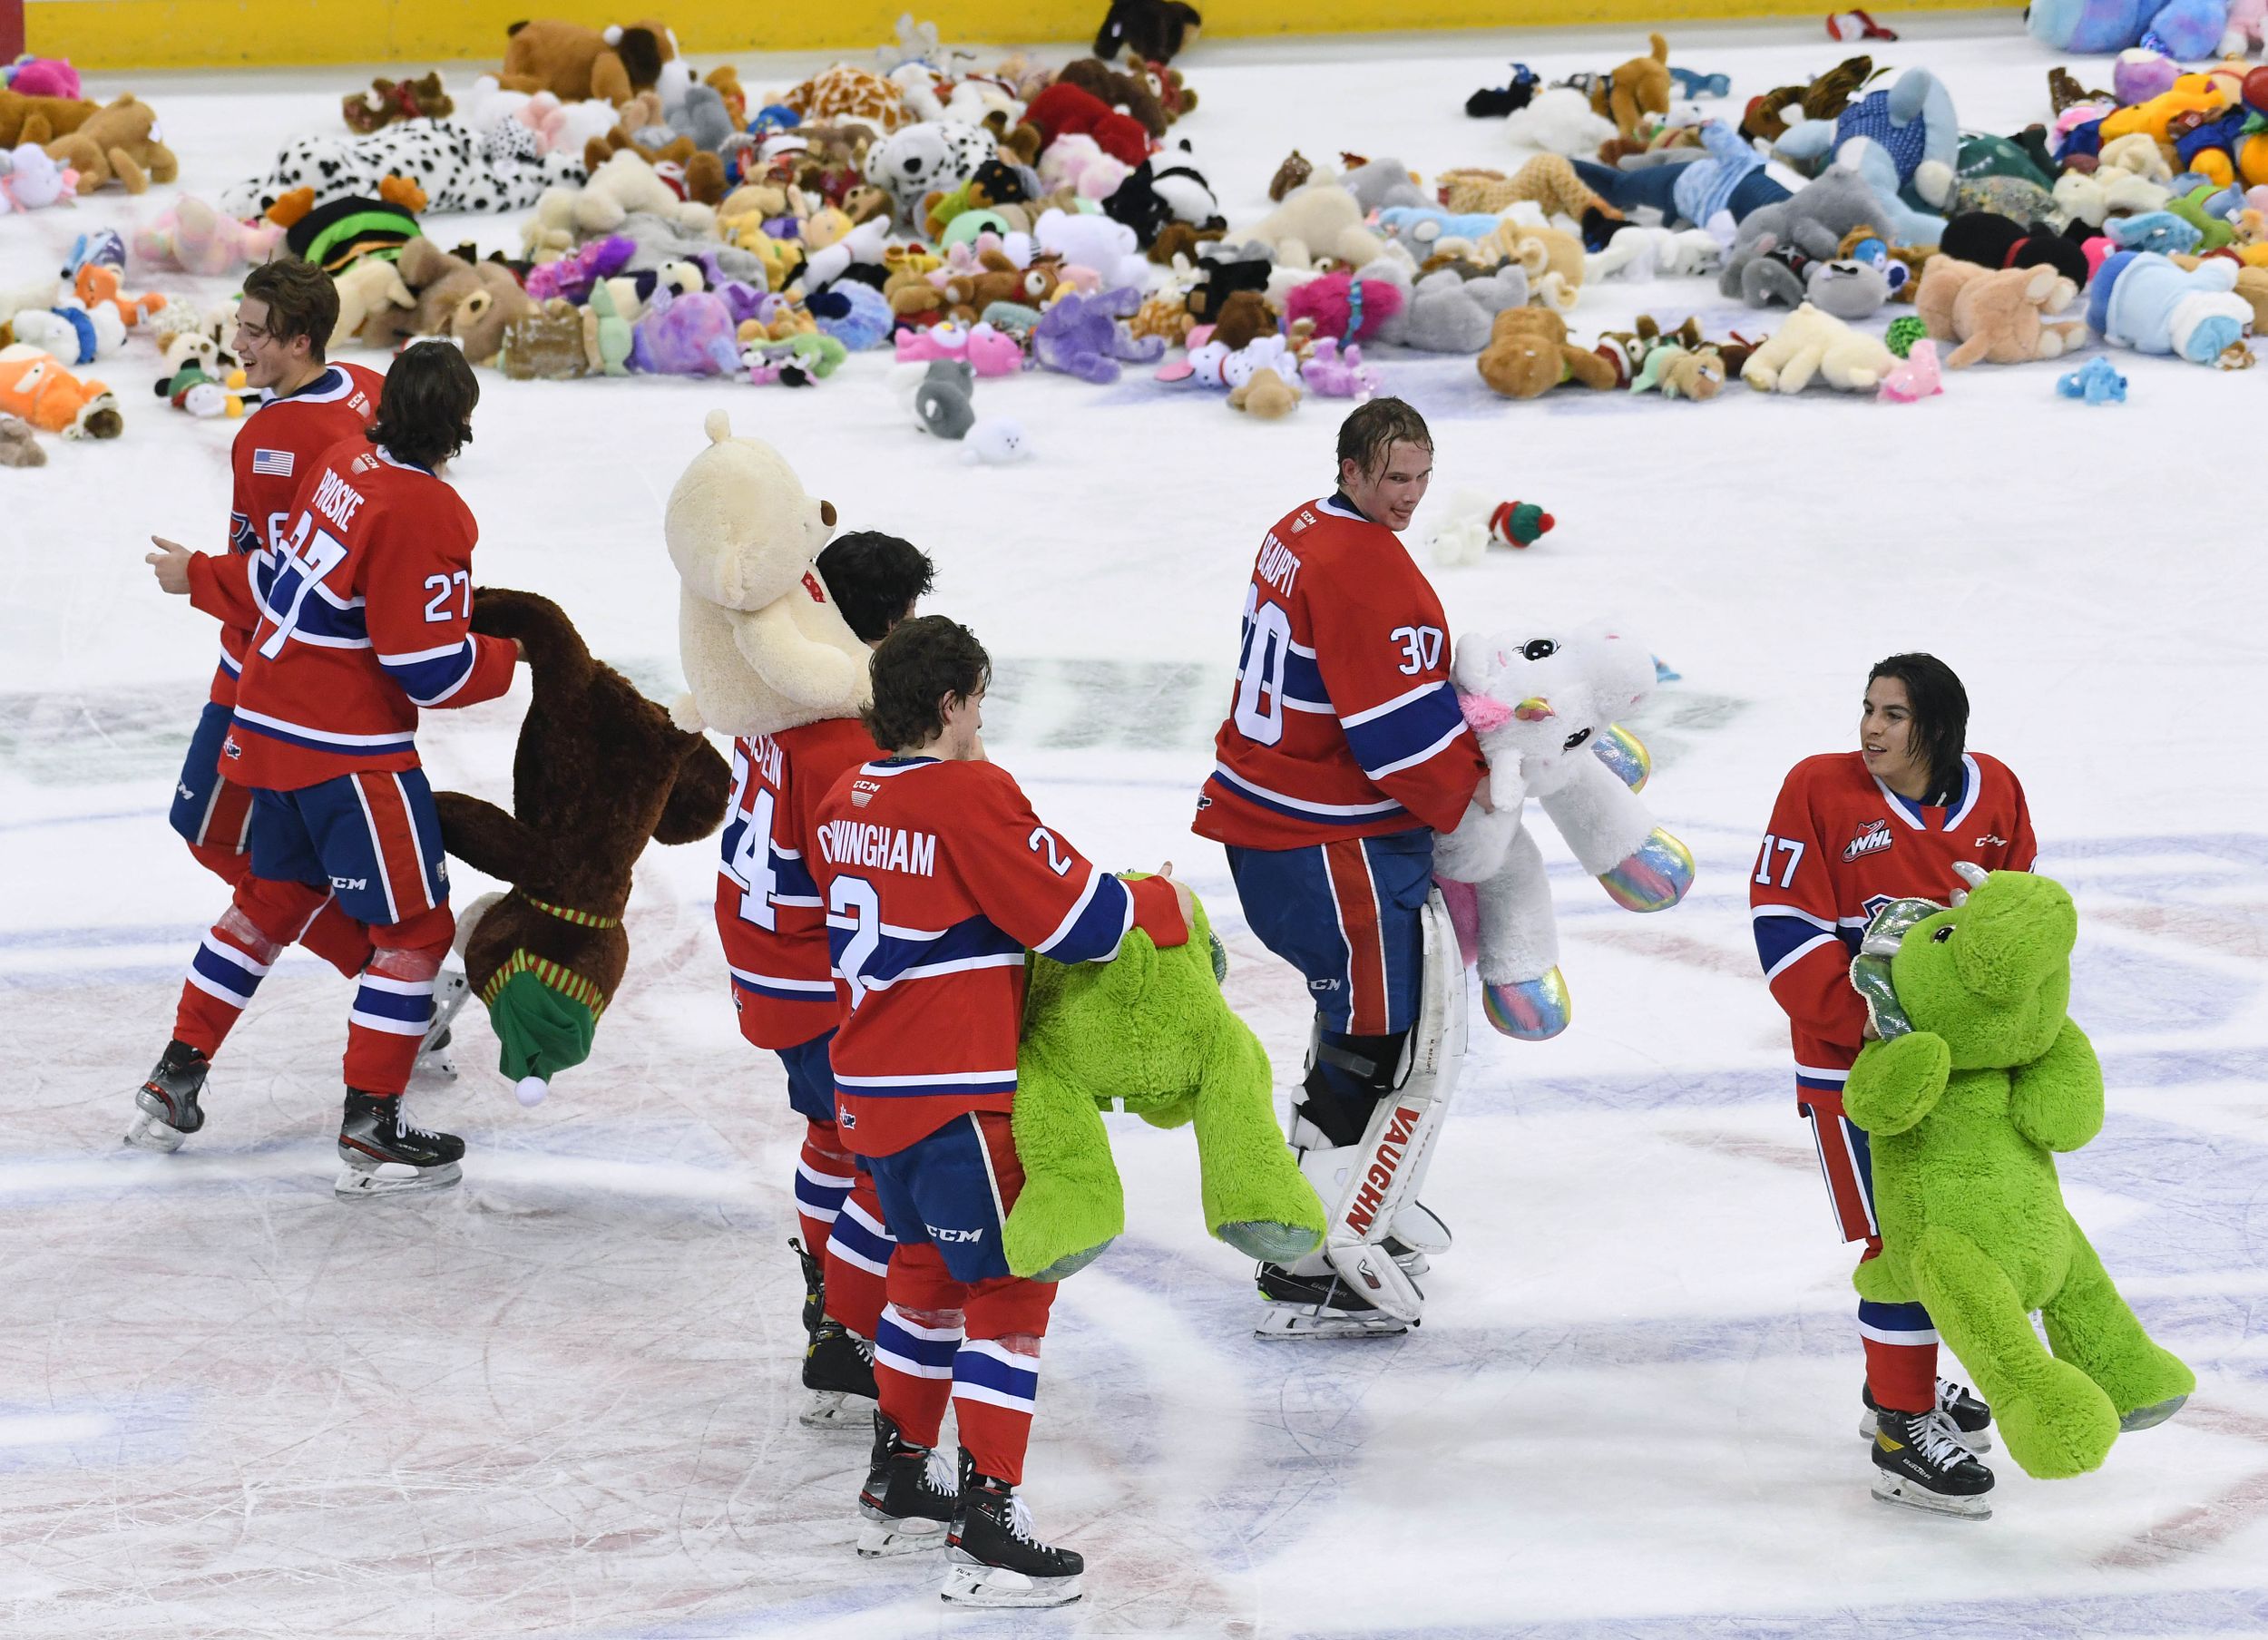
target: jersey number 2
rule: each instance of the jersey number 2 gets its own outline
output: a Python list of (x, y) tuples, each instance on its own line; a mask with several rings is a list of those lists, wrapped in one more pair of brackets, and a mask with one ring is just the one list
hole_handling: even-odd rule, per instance
[(878, 951), (881, 925), (878, 894), (872, 884), (857, 877), (838, 876), (831, 885), (828, 901), (831, 920), (848, 917), (852, 935), (833, 964), (848, 989), (850, 1008), (857, 1009), (869, 989), (862, 971)]

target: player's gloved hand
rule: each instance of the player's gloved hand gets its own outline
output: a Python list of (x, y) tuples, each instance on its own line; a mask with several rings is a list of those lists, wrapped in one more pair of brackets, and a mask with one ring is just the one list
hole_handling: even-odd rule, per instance
[(189, 562), (194, 553), (176, 542), (153, 536), (150, 540), (161, 551), (145, 555), (145, 562), (151, 565), (161, 591), (171, 595), (186, 595), (190, 592)]

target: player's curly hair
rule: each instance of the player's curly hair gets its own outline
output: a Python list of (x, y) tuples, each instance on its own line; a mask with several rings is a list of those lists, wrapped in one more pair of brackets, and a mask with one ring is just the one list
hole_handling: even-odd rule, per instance
[(910, 614), (916, 601), (933, 589), (934, 567), (930, 559), (907, 541), (879, 532), (857, 532), (837, 536), (818, 555), (816, 567), (847, 624), (864, 642), (876, 643)]
[(339, 301), (335, 280), (320, 267), (293, 259), (280, 259), (254, 267), (243, 279), (242, 298), (259, 299), (267, 307), (263, 328), (276, 340), (284, 344), (303, 337), (308, 339), (310, 362), (318, 365), (326, 363), (327, 342), (339, 319)]
[(991, 681), (991, 661), (982, 645), (966, 628), (944, 616), (923, 616), (902, 620), (881, 643), (872, 659), (873, 702), (861, 716), (875, 744), (889, 752), (903, 752), (927, 743), (944, 729), (941, 703), (948, 697), (968, 699), (983, 692)]
[(1909, 651), (1879, 660), (1868, 675), (1869, 685), (1884, 677), (1899, 680), (1905, 688), (1911, 716), (1911, 745), (1928, 759), (1931, 803), (1957, 802), (1963, 782), (1962, 761), (1970, 704), (1960, 678), (1946, 663), (1928, 653)]
[[(1354, 410), (1341, 424), (1337, 444), (1338, 463), (1354, 462), (1358, 472), (1367, 477), (1375, 474), (1384, 464), (1394, 444), (1406, 442), (1422, 446), (1430, 453), (1433, 446), (1429, 429), (1421, 415), (1405, 401), (1397, 397), (1372, 398)], [(1344, 471), (1343, 465), (1334, 468), (1334, 482), (1338, 483)]]
[(429, 470), (456, 454), (472, 439), (471, 418), (481, 395), (478, 380), (461, 347), (445, 339), (411, 343), (395, 360), (386, 376), (377, 415), (364, 436), (398, 460)]

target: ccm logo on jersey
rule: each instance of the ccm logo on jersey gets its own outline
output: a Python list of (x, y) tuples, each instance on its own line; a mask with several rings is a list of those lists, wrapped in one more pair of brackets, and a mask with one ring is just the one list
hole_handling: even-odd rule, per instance
[(1874, 819), (1863, 823), (1843, 852), (1843, 858), (1846, 863), (1854, 861), (1865, 855), (1883, 851), (1892, 846), (1895, 838), (1886, 819)]
[(924, 1225), (934, 1241), (943, 1244), (968, 1244), (981, 1241), (983, 1235), (982, 1228), (963, 1229)]
[(851, 801), (855, 808), (864, 808), (881, 789), (878, 782), (862, 777), (853, 783)]
[(2007, 840), (1993, 835), (1986, 835), (1976, 839), (1974, 846), (1981, 848), (1992, 846), (2007, 846)]
[(351, 878), (334, 876), (329, 879), (334, 889), (361, 891), (367, 887), (367, 878)]

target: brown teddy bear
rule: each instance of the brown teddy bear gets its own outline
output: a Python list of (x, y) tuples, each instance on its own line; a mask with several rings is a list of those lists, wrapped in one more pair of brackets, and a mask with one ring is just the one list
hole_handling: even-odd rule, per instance
[(564, 103), (595, 98), (621, 106), (634, 93), (657, 85), (662, 64), (677, 57), (676, 40), (666, 25), (650, 19), (628, 27), (611, 26), (602, 32), (560, 20), (540, 20), (515, 24), (508, 30), (509, 43), (498, 83), (503, 90), (531, 93), (550, 90)]
[(992, 304), (1002, 301), (1038, 307), (1055, 286), (1047, 269), (1036, 264), (1031, 268), (1021, 268), (1002, 251), (989, 249), (980, 253), (980, 271), (955, 275), (947, 280), (941, 295), (951, 317), (962, 323), (975, 323)]
[(1153, 140), (1162, 139), (1171, 122), (1163, 104), (1145, 77), (1127, 73), (1100, 60), (1090, 57), (1072, 61), (1058, 73), (1055, 83), (1075, 85), (1098, 98), (1107, 107), (1124, 112), (1142, 125)]
[(430, 72), (415, 80), (396, 81), (384, 78), (375, 78), (369, 90), (346, 95), (342, 100), (342, 112), (346, 124), (357, 133), (368, 134), (400, 121), (421, 118), (444, 119), (455, 112), (455, 102), (447, 94), (439, 72)]
[(443, 249), (423, 235), (406, 242), (395, 267), (416, 299), (413, 308), (385, 306), (371, 313), (361, 332), (365, 347), (391, 347), (410, 336), (450, 336), (456, 339), (474, 364), (491, 364), (501, 349), (506, 326), (534, 312), (535, 306), (509, 268), (494, 261), (469, 262)]
[(1980, 363), (2016, 364), (2058, 357), (2086, 339), (2085, 322), (2047, 323), (2044, 316), (2063, 311), (2076, 298), (2076, 286), (2050, 266), (1991, 270), (1941, 254), (1928, 262), (1916, 296), (1917, 311), (1932, 340), (1959, 343), (1942, 362), (1948, 369)]
[(1592, 101), (1596, 112), (1611, 119), (1625, 140), (1643, 141), (1647, 118), (1667, 116), (1671, 103), (1672, 80), (1667, 68), (1668, 47), (1662, 34), (1649, 34), (1650, 55), (1632, 58), (1612, 71), (1603, 87), (1594, 87)]
[(1535, 398), (1567, 381), (1598, 390), (1617, 386), (1616, 366), (1598, 354), (1575, 347), (1569, 341), (1566, 323), (1555, 313), (1538, 308), (1514, 308), (1497, 314), (1490, 339), (1476, 361), (1480, 376), (1493, 391), (1510, 399)]
[(0, 149), (11, 149), (26, 142), (44, 146), (56, 137), (76, 132), (102, 106), (91, 101), (22, 95), (0, 85)]
[(658, 93), (645, 90), (624, 102), (617, 124), (602, 134), (587, 139), (583, 156), (585, 171), (594, 176), (613, 154), (626, 151), (639, 154), (666, 181), (675, 177), (680, 181), (683, 199), (714, 207), (726, 197), (727, 179), (723, 161), (718, 153), (699, 150), (690, 135), (677, 135), (659, 146), (649, 146), (638, 140), (639, 134), (658, 126), (666, 130)]
[(1263, 294), (1256, 290), (1245, 289), (1233, 292), (1222, 304), (1214, 324), (1212, 338), (1233, 351), (1238, 351), (1258, 337), (1278, 334), (1278, 316)]
[(488, 1010), (502, 1046), (500, 1069), (518, 1082), (523, 1103), (536, 1103), (551, 1076), (587, 1058), (594, 1026), (622, 979), (630, 949), (622, 922), (635, 864), (650, 839), (668, 844), (689, 844), (713, 834), (725, 819), (730, 769), (703, 736), (677, 729), (662, 707), (642, 697), (622, 674), (593, 659), (567, 615), (548, 599), (511, 589), (477, 589), (474, 594), (473, 630), (521, 641), (529, 663), (533, 696), (520, 734), (513, 768), (513, 813), (459, 792), (439, 792), (435, 799), (446, 850), (475, 869), (514, 885), (501, 898), (468, 909), (459, 927), (467, 977)]
[(177, 157), (158, 138), (154, 112), (129, 94), (95, 112), (74, 131), (45, 145), (50, 157), (79, 172), (77, 191), (82, 197), (116, 180), (132, 195), (145, 191), (152, 182), (171, 183), (178, 175)]

